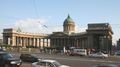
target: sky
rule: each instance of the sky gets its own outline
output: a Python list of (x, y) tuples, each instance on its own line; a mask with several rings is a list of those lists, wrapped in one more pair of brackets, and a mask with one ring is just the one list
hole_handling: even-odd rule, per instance
[(114, 31), (113, 38), (113, 42), (115, 43), (120, 37), (119, 35), (120, 31), (120, 22), (119, 24), (120, 18), (120, 0), (0, 0), (0, 33), (1, 33), (0, 37), (2, 37), (2, 35), (3, 29), (8, 28), (13, 28), (17, 29), (20, 28), (23, 32), (38, 33), (51, 34), (52, 32), (61, 31), (63, 30), (63, 23), (66, 18), (67, 18), (68, 14), (69, 14), (71, 18), (72, 18), (76, 25), (76, 32), (84, 32), (87, 27), (87, 24), (92, 23), (109, 23), (112, 27), (113, 33)]

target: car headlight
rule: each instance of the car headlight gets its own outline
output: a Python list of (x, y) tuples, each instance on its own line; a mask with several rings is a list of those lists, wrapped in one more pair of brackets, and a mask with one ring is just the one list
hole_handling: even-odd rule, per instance
[(21, 59), (20, 62), (22, 62)]
[(16, 62), (14, 61), (9, 62), (12, 64), (16, 64)]

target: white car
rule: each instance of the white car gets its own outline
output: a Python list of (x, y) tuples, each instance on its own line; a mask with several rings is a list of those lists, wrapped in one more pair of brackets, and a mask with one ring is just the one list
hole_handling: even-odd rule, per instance
[(93, 57), (100, 58), (104, 58), (108, 57), (108, 54), (105, 54), (101, 52), (97, 52), (99, 53), (94, 53), (89, 55), (89, 57)]
[(31, 67), (71, 67), (66, 65), (61, 65), (60, 63), (55, 60), (40, 60), (37, 62), (32, 63)]

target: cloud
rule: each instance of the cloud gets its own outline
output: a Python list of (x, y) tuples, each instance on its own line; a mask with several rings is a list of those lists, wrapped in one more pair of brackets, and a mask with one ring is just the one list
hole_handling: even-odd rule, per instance
[(32, 19), (28, 18), (30, 19), (20, 20), (16, 21), (15, 24), (15, 28), (20, 28), (21, 30), (25, 32), (38, 33), (43, 33), (44, 31), (45, 24), (47, 21), (47, 19)]
[[(15, 26), (16, 29), (20, 28), (23, 32), (37, 33), (40, 33), (49, 34), (53, 32), (62, 32), (63, 30), (63, 26), (60, 26), (50, 27), (46, 25), (48, 21), (47, 19), (29, 19), (31, 18), (27, 19), (21, 20), (16, 21)], [(87, 28), (88, 27), (82, 26), (76, 26), (75, 31), (76, 33), (85, 32)]]
[(87, 27), (85, 26), (80, 26), (82, 27), (76, 26), (75, 30), (76, 28), (75, 32), (78, 33), (82, 32), (86, 32)]
[[(63, 30), (63, 26), (54, 26), (56, 27), (49, 28), (49, 32), (62, 32)], [(80, 27), (76, 26), (75, 29), (75, 33), (86, 32), (87, 27), (86, 26), (82, 26)]]
[[(63, 31), (63, 27), (61, 26), (56, 26), (54, 27), (50, 29), (49, 28), (49, 32), (62, 32)], [(80, 27), (76, 26), (75, 29), (75, 33), (86, 32), (87, 27), (86, 26), (82, 26)]]
[(58, 32), (61, 31), (59, 32), (63, 31), (63, 27), (62, 26), (58, 26), (58, 27), (53, 28), (53, 32)]

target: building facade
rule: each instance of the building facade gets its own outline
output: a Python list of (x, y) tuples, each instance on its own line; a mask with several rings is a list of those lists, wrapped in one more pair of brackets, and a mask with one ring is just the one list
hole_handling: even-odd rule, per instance
[(117, 42), (117, 51), (119, 51), (120, 49), (120, 38)]
[(1, 39), (0, 37), (0, 45), (2, 45), (3, 41), (2, 37)]
[(7, 44), (11, 44), (13, 46), (25, 46), (29, 45), (43, 47), (43, 46), (48, 47), (54, 47), (61, 48), (65, 47), (66, 49), (70, 49), (68, 48), (73, 47), (87, 49), (94, 49), (98, 51), (102, 51), (111, 52), (112, 48), (112, 36), (113, 32), (111, 27), (109, 23), (96, 23), (88, 24), (88, 27), (85, 32), (77, 33), (75, 33), (75, 23), (71, 18), (69, 15), (68, 16), (65, 20), (63, 24), (63, 32), (53, 32), (52, 34), (48, 35), (41, 35), (27, 34), (20, 32), (18, 32), (13, 29), (4, 29), (3, 32), (3, 43)]
[(50, 41), (51, 46), (56, 47), (66, 47), (66, 49), (70, 49), (68, 48), (73, 47), (85, 49), (93, 49), (97, 51), (102, 51), (111, 52), (112, 48), (112, 36), (113, 32), (111, 27), (109, 23), (98, 23), (88, 24), (88, 27), (85, 32), (77, 33), (75, 33), (75, 23), (71, 18), (68, 14), (68, 16), (65, 20), (63, 24), (63, 32), (52, 32), (54, 33), (49, 36), (51, 43)]

